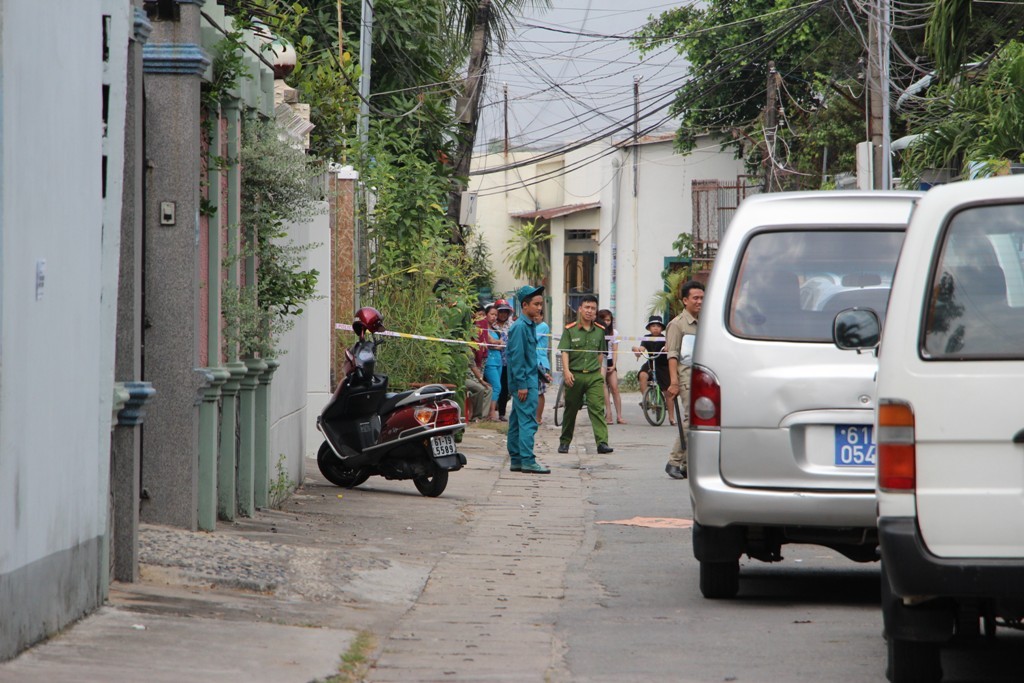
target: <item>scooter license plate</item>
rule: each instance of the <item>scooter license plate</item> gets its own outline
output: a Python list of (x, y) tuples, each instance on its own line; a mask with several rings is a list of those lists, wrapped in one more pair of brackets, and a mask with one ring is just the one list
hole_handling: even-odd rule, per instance
[(457, 452), (454, 437), (450, 435), (436, 436), (430, 439), (433, 455), (435, 457), (441, 457), (453, 455)]

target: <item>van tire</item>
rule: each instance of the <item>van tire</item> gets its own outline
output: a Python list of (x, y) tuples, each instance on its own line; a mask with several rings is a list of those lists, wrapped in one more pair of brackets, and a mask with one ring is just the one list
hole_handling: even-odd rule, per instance
[(716, 562), (704, 561), (699, 561), (699, 582), (702, 595), (707, 599), (731, 599), (737, 596), (739, 585), (739, 563), (738, 558), (730, 561), (720, 561)]
[(891, 683), (937, 683), (942, 679), (941, 656), (941, 651), (938, 643), (901, 640), (888, 636), (887, 641), (888, 657), (887, 676)]

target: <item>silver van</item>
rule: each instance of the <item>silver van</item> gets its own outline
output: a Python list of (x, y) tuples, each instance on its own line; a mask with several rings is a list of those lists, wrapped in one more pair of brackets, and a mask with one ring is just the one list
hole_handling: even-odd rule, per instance
[(700, 566), (700, 589), (706, 598), (733, 598), (739, 590), (739, 560), (742, 555), (770, 563), (781, 560), (781, 547), (789, 542), (825, 545), (856, 561), (878, 560), (875, 506), (874, 379), (877, 364), (874, 355), (843, 352), (832, 343), (835, 314), (852, 307), (870, 308), (884, 319), (893, 274), (911, 212), (921, 192), (844, 192), (765, 193), (743, 201), (722, 239), (709, 280), (695, 344), (690, 405), (688, 472), (694, 518), (693, 549)]

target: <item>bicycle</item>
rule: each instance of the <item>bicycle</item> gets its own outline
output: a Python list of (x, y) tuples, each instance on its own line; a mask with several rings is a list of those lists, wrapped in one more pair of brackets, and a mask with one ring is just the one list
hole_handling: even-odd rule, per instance
[(650, 373), (647, 389), (642, 398), (640, 405), (643, 411), (645, 418), (651, 426), (663, 425), (667, 411), (666, 399), (657, 381), (656, 366), (650, 353), (645, 348), (641, 353), (645, 361), (649, 361)]

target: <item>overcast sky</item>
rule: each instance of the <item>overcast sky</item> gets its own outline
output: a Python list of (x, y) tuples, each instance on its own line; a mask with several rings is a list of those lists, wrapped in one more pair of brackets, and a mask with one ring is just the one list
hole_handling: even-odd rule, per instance
[[(522, 144), (556, 146), (606, 132), (625, 124), (632, 126), (634, 106), (633, 86), (635, 76), (640, 78), (641, 129), (663, 120), (673, 92), (685, 74), (685, 61), (669, 47), (643, 57), (631, 47), (628, 37), (646, 22), (649, 18), (681, 3), (657, 4), (656, 0), (550, 0), (554, 6), (551, 10), (525, 10), (519, 24), (502, 53), (492, 52), (489, 79), (482, 106), (478, 149), (485, 148), (489, 141), (504, 137), (503, 83), (508, 85), (508, 127), (512, 148)], [(599, 34), (603, 38), (575, 33)], [(628, 135), (625, 130), (615, 137)]]

